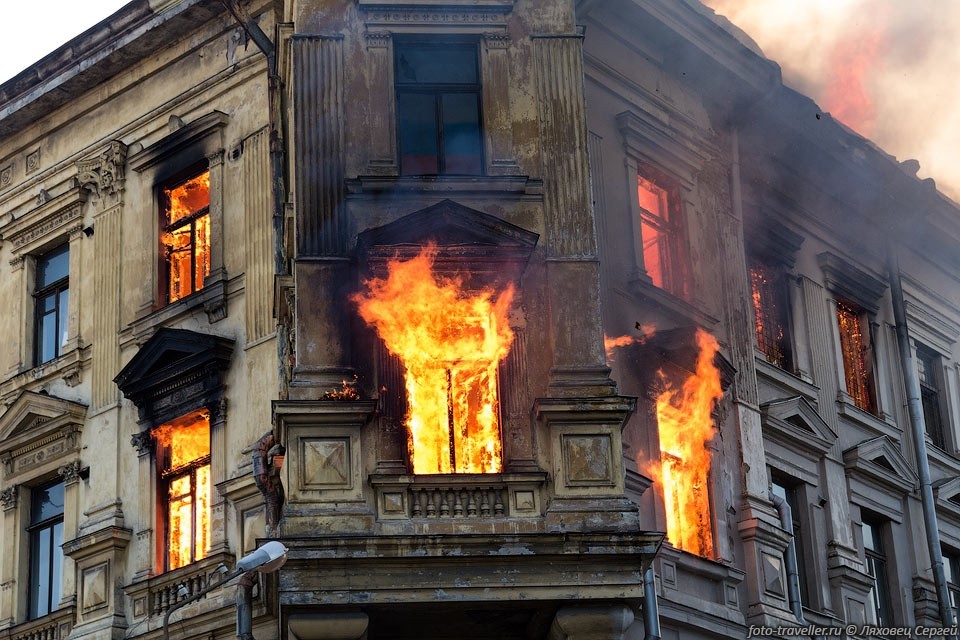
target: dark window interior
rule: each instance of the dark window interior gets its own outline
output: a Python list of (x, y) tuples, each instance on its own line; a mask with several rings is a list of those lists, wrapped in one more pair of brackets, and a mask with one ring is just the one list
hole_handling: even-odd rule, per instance
[(68, 245), (64, 245), (37, 258), (36, 267), (35, 305), (36, 309), (35, 334), (35, 363), (39, 365), (59, 357), (67, 340), (67, 319), (69, 292), (68, 288), (69, 256)]
[(30, 544), (29, 607), (29, 618), (34, 619), (44, 616), (57, 609), (61, 596), (61, 580), (63, 557), (61, 546), (63, 541), (64, 487), (63, 481), (53, 484), (35, 488), (31, 492), (30, 524), (28, 528)]

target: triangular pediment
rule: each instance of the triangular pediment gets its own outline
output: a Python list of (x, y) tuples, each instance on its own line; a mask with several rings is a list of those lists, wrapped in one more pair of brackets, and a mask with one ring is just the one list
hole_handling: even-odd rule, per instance
[[(140, 349), (114, 379), (123, 394), (137, 405), (143, 419), (155, 421), (177, 416), (179, 412), (197, 408), (184, 403), (171, 402), (173, 398), (188, 395), (194, 404), (201, 404), (219, 393), (221, 372), (228, 368), (233, 348), (233, 339), (181, 329), (160, 328)], [(165, 396), (167, 401), (159, 403)]]
[(843, 458), (848, 475), (859, 475), (868, 480), (876, 481), (892, 489), (905, 493), (913, 491), (917, 487), (918, 477), (900, 451), (898, 446), (887, 436), (879, 436), (865, 441), (844, 451)]
[(936, 505), (941, 512), (950, 515), (954, 521), (960, 522), (960, 476), (944, 479), (939, 481), (933, 485), (933, 492)]
[(429, 244), (440, 246), (468, 245), (496, 247), (525, 247), (532, 251), (539, 238), (537, 234), (507, 222), (499, 218), (465, 206), (449, 199), (445, 199), (431, 206), (406, 215), (388, 224), (358, 234), (358, 246), (361, 250), (377, 246), (412, 245), (422, 246)]
[(0, 456), (7, 458), (14, 452), (35, 441), (47, 438), (53, 434), (63, 434), (80, 431), (88, 408), (83, 404), (42, 393), (24, 390), (0, 417)]
[(837, 439), (837, 435), (823, 419), (812, 404), (802, 395), (765, 403), (760, 406), (765, 436), (772, 437), (799, 448), (819, 457), (825, 453)]

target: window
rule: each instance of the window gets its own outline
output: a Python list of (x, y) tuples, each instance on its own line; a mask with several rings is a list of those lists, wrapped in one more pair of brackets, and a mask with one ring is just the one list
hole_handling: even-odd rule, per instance
[(67, 340), (68, 325), (67, 320), (69, 291), (68, 286), (69, 262), (69, 252), (68, 245), (64, 245), (39, 257), (36, 261), (36, 285), (34, 294), (36, 311), (35, 332), (35, 364), (39, 365), (59, 357)]
[(792, 353), (788, 331), (788, 293), (786, 275), (783, 270), (755, 257), (750, 257), (749, 266), (757, 345), (768, 361), (781, 369), (790, 370), (793, 366)]
[(201, 171), (193, 171), (187, 178), (173, 181), (161, 188), (161, 203), (162, 213), (160, 242), (163, 279), (162, 296), (167, 303), (172, 303), (203, 288), (211, 269), (210, 242), (210, 178), (209, 169), (205, 168)]
[(870, 337), (865, 314), (857, 305), (837, 298), (836, 304), (838, 324), (846, 390), (858, 408), (871, 413), (876, 413), (876, 402), (872, 363), (870, 357)]
[(64, 482), (34, 488), (31, 492), (30, 523), (28, 527), (30, 560), (29, 587), (29, 616), (31, 620), (44, 616), (57, 609), (61, 596), (63, 553), (61, 547), (63, 540), (64, 493)]
[(640, 239), (644, 268), (653, 285), (682, 298), (688, 297), (685, 269), (686, 260), (679, 207), (680, 201), (679, 189), (664, 176), (646, 167), (638, 175), (638, 188), (637, 193), (640, 216)]
[(955, 553), (943, 550), (942, 556), (945, 575), (950, 598), (951, 605), (954, 610), (954, 616), (955, 620), (960, 619), (960, 557)]
[(801, 519), (801, 513), (798, 486), (790, 484), (788, 480), (774, 479), (771, 484), (771, 491), (785, 501), (790, 506), (792, 517), (792, 524), (797, 565), (801, 601), (804, 605), (810, 603), (808, 587), (808, 568), (805, 560), (803, 527)]
[(865, 518), (862, 524), (862, 532), (867, 573), (873, 578), (872, 601), (876, 614), (876, 623), (880, 626), (892, 626), (893, 620), (887, 571), (887, 560), (882, 539), (882, 531), (883, 523), (877, 520), (869, 520)]
[(478, 175), (482, 173), (481, 117), (480, 112), (481, 94), (477, 43), (460, 41), (406, 41), (398, 39), (395, 46), (395, 67), (398, 132), (402, 175), (428, 175), (447, 174)]
[(211, 504), (210, 439), (209, 415), (206, 411), (196, 411), (153, 430), (161, 481), (160, 486), (165, 508), (165, 548), (166, 570), (175, 569), (204, 558), (209, 550), (211, 538), (210, 508)]
[(941, 449), (945, 448), (944, 433), (940, 401), (940, 379), (939, 375), (940, 365), (939, 357), (933, 351), (918, 345), (917, 352), (917, 365), (925, 429), (933, 444)]

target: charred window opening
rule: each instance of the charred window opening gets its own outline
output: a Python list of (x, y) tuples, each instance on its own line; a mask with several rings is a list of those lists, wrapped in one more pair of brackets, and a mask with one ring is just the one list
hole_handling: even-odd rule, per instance
[(209, 412), (196, 411), (154, 429), (152, 434), (155, 441), (165, 522), (165, 569), (170, 570), (185, 566), (206, 556), (210, 547), (211, 535), (210, 509), (211, 505), (210, 432)]
[(940, 360), (935, 353), (924, 347), (917, 347), (917, 365), (925, 429), (933, 444), (941, 449), (945, 447), (944, 433), (940, 402), (940, 380), (939, 376)]
[[(412, 259), (387, 261), (385, 278), (373, 278), (365, 282), (364, 291), (353, 298), (364, 321), (375, 329), (390, 357), (380, 359), (386, 364), (396, 361), (406, 396), (404, 421), (410, 465), (415, 474), (473, 473), (497, 473), (503, 469), (498, 367), (510, 350), (514, 338), (506, 315), (513, 298), (513, 287), (498, 292), (488, 289), (477, 291), (465, 287), (459, 278), (439, 274), (434, 269), (435, 251), (428, 248)], [(381, 389), (381, 393), (394, 393), (398, 390)]]
[(174, 302), (203, 288), (211, 269), (210, 242), (210, 171), (205, 167), (201, 170), (190, 172), (187, 177), (172, 181), (161, 188), (161, 233), (160, 237), (162, 268), (165, 277), (163, 295), (168, 303)]
[(788, 316), (789, 306), (786, 274), (778, 267), (771, 265), (756, 257), (751, 257), (749, 265), (757, 345), (767, 361), (784, 370), (791, 370), (793, 366), (792, 352), (790, 344)]
[(865, 312), (853, 303), (838, 298), (836, 305), (839, 334), (846, 389), (857, 407), (870, 413), (876, 414), (876, 402), (873, 369), (870, 353), (870, 335)]
[(679, 386), (672, 382), (681, 380), (677, 374), (667, 375), (662, 368), (658, 373), (664, 389), (656, 398), (656, 415), (659, 431), (660, 459), (647, 467), (651, 477), (660, 484), (663, 494), (668, 540), (677, 548), (711, 559), (715, 554), (710, 487), (710, 474), (712, 459), (710, 444), (716, 433), (713, 411), (723, 394), (720, 372), (714, 361), (719, 347), (715, 337), (699, 329), (696, 334), (697, 351), (695, 371), (685, 371)]
[(481, 92), (477, 45), (476, 41), (436, 40), (408, 40), (400, 38), (395, 45), (395, 65), (397, 116), (401, 175), (479, 175), (483, 173), (481, 127)]
[(60, 356), (68, 338), (69, 264), (69, 245), (64, 245), (37, 258), (36, 265), (36, 289), (34, 294), (36, 314), (35, 321), (35, 364), (40, 365)]
[(659, 172), (643, 167), (638, 175), (637, 193), (640, 215), (640, 229), (643, 266), (653, 285), (681, 298), (687, 298), (688, 292), (682, 221), (680, 211), (680, 190), (674, 183)]

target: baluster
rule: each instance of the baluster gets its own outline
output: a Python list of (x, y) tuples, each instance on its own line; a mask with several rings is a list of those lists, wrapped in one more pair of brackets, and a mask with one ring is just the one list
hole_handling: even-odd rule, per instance
[(429, 489), (427, 493), (426, 518), (432, 518), (436, 517), (437, 508), (434, 502), (434, 491)]
[(495, 493), (494, 516), (503, 516), (504, 514), (503, 493), (501, 489), (496, 489)]
[(477, 513), (476, 490), (468, 490), (468, 496), (467, 513), (468, 517), (476, 517)]
[(480, 511), (482, 517), (490, 517), (490, 509), (491, 511), (489, 496), (490, 490), (486, 488), (480, 489), (481, 497)]
[(417, 489), (413, 489), (412, 492), (413, 499), (412, 512), (412, 517), (422, 517), (423, 513), (422, 503), (421, 505), (422, 492)]
[(441, 490), (440, 493), (441, 500), (440, 507), (440, 517), (449, 517), (450, 513), (450, 509), (448, 497), (449, 493), (449, 490)]
[(456, 489), (453, 491), (454, 497), (454, 517), (462, 517), (464, 513), (464, 501), (463, 497), (464, 491), (461, 489)]

